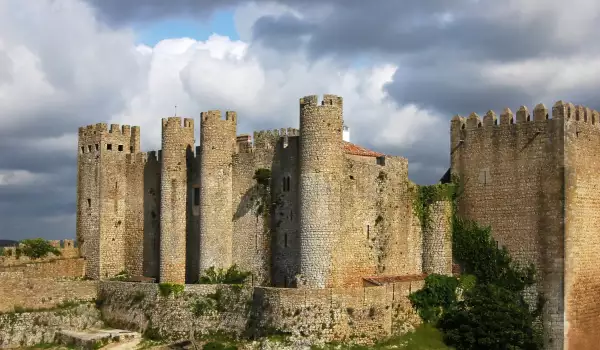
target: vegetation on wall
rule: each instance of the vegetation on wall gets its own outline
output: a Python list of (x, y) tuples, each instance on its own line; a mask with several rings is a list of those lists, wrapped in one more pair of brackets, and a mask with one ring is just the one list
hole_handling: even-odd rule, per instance
[(445, 343), (457, 349), (542, 349), (542, 333), (539, 318), (544, 302), (543, 298), (539, 298), (535, 308), (531, 308), (525, 298), (525, 289), (535, 283), (535, 269), (533, 265), (522, 266), (513, 261), (505, 247), (499, 248), (493, 238), (489, 227), (483, 227), (474, 222), (459, 217), (456, 211), (456, 205), (460, 192), (460, 180), (454, 177), (453, 183), (419, 187), (414, 210), (424, 229), (430, 225), (430, 204), (441, 199), (449, 199), (452, 205), (451, 221), (453, 258), (461, 267), (462, 275), (458, 277), (431, 275), (426, 278), (424, 288), (411, 294), (409, 298), (425, 322), (435, 325), (443, 334)]
[(243, 284), (246, 280), (251, 274), (250, 272), (240, 270), (236, 264), (235, 264), (227, 269), (211, 267), (205, 270), (200, 277), (198, 283), (201, 284)]
[(437, 201), (441, 201), (445, 200), (449, 201), (453, 201), (457, 193), (457, 185), (454, 183), (447, 183), (449, 184), (420, 185), (416, 187), (416, 195), (413, 204), (413, 210), (420, 222), (422, 230), (425, 230), (431, 228), (431, 205)]
[(15, 254), (18, 259), (22, 255), (26, 256), (33, 260), (44, 258), (50, 254), (57, 256), (61, 256), (61, 251), (56, 247), (50, 244), (50, 242), (42, 238), (37, 238), (33, 239), (26, 239), (21, 241), (19, 246), (15, 250)]
[(167, 297), (171, 295), (176, 296), (180, 294), (184, 291), (184, 285), (171, 283), (159, 283), (158, 287), (159, 287), (160, 296)]

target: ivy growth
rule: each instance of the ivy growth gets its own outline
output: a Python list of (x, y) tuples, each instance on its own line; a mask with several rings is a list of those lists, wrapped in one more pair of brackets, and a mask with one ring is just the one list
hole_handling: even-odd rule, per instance
[(413, 211), (420, 221), (421, 227), (424, 230), (431, 228), (431, 204), (437, 201), (446, 200), (453, 202), (455, 198), (456, 188), (456, 183), (449, 183), (447, 184), (440, 184), (417, 186), (415, 199), (413, 202)]
[(491, 229), (460, 217), (457, 213), (456, 204), (460, 195), (460, 182), (458, 178), (453, 178), (453, 183), (446, 185), (422, 186), (418, 189), (415, 211), (421, 221), (422, 227), (426, 228), (429, 223), (429, 204), (441, 199), (451, 199), (452, 207), (451, 221), (453, 260), (460, 265), (463, 275), (456, 277), (429, 275), (426, 280), (424, 288), (410, 295), (409, 299), (424, 320), (433, 324), (443, 332), (445, 343), (458, 349), (504, 349), (508, 348), (521, 349), (540, 349), (542, 336), (538, 320), (545, 300), (541, 297), (532, 309), (525, 298), (524, 290), (535, 283), (535, 269), (533, 264), (523, 266), (514, 262), (505, 247), (499, 248), (491, 233)]

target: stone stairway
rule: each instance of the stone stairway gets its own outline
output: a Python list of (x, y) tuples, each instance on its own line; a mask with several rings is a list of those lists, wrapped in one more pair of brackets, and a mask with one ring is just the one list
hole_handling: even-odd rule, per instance
[(140, 333), (116, 329), (89, 329), (84, 331), (62, 330), (56, 333), (56, 341), (57, 343), (78, 349), (111, 349), (115, 350), (120, 349), (135, 349), (141, 340), (141, 335)]

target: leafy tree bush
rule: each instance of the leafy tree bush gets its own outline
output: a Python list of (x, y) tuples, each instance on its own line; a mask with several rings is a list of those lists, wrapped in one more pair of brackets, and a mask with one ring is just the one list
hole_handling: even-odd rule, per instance
[[(530, 307), (523, 296), (525, 288), (535, 283), (535, 268), (533, 264), (522, 266), (513, 261), (509, 253), (505, 247), (500, 248), (491, 235), (491, 229), (458, 217), (454, 206), (451, 220), (452, 230), (452, 244), (454, 259), (461, 267), (463, 275), (459, 278), (435, 275), (428, 276), (423, 289), (410, 295), (410, 300), (418, 311), (423, 320), (437, 326), (443, 333), (445, 343), (458, 349), (522, 349), (533, 350), (542, 348), (542, 333), (537, 320), (540, 315), (544, 300), (540, 297), (535, 311), (530, 311)], [(415, 209), (423, 227), (428, 226), (429, 206), (434, 200), (445, 197), (455, 203), (461, 192), (459, 180), (455, 179), (453, 184), (428, 186), (419, 189)]]
[(203, 274), (199, 279), (198, 284), (243, 284), (251, 273), (249, 272), (239, 270), (238, 266), (235, 264), (227, 269), (211, 267), (205, 270)]
[(529, 311), (529, 307), (520, 293), (492, 284), (478, 284), (473, 289), (466, 292), (464, 301), (460, 301), (439, 320), (437, 327), (443, 332), (445, 343), (458, 349), (470, 350), (487, 349), (493, 350), (510, 349), (517, 349), (536, 350), (542, 348), (542, 334), (538, 327), (534, 327), (535, 315)]
[(16, 249), (17, 255), (24, 255), (34, 260), (39, 259), (45, 257), (49, 254), (52, 254), (56, 256), (60, 256), (61, 254), (60, 250), (52, 245), (46, 240), (42, 238), (36, 238), (34, 239), (26, 239), (20, 242), (21, 246)]

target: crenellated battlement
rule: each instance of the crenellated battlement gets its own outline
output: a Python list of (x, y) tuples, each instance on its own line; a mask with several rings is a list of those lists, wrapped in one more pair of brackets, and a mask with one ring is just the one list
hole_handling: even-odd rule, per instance
[(318, 104), (319, 98), (317, 95), (311, 95), (300, 98), (300, 106), (301, 110), (307, 107), (333, 106), (343, 108), (343, 98), (339, 96), (330, 94), (324, 94), (320, 105)]
[(194, 129), (194, 119), (192, 118), (170, 117), (166, 118), (162, 118), (162, 125), (163, 129), (166, 128), (171, 128), (175, 127), (187, 129)]
[(268, 147), (273, 147), (279, 142), (280, 138), (285, 138), (291, 136), (299, 136), (299, 130), (294, 128), (283, 128), (279, 129), (267, 130), (256, 131), (253, 133), (254, 147), (258, 148), (267, 146)]
[(219, 121), (228, 122), (235, 124), (237, 123), (237, 113), (234, 111), (225, 111), (225, 119), (222, 118), (221, 110), (210, 110), (205, 112), (201, 112), (200, 120), (201, 118), (201, 124), (210, 123)]
[(551, 114), (544, 104), (540, 103), (534, 107), (532, 115), (526, 106), (521, 106), (517, 111), (515, 116), (510, 108), (505, 108), (500, 116), (499, 121), (494, 111), (489, 110), (483, 118), (475, 113), (470, 114), (467, 118), (457, 115), (452, 118), (451, 123), (451, 127), (452, 131), (494, 127), (506, 125), (516, 126), (533, 122), (546, 121), (556, 119), (574, 120), (597, 125), (600, 117), (600, 112), (580, 105), (575, 105), (571, 103), (566, 103), (562, 101), (557, 101), (552, 108)]
[(90, 136), (102, 134), (108, 132), (108, 128), (107, 123), (98, 123), (94, 124), (85, 126), (79, 128), (79, 136), (82, 137), (88, 137)]

